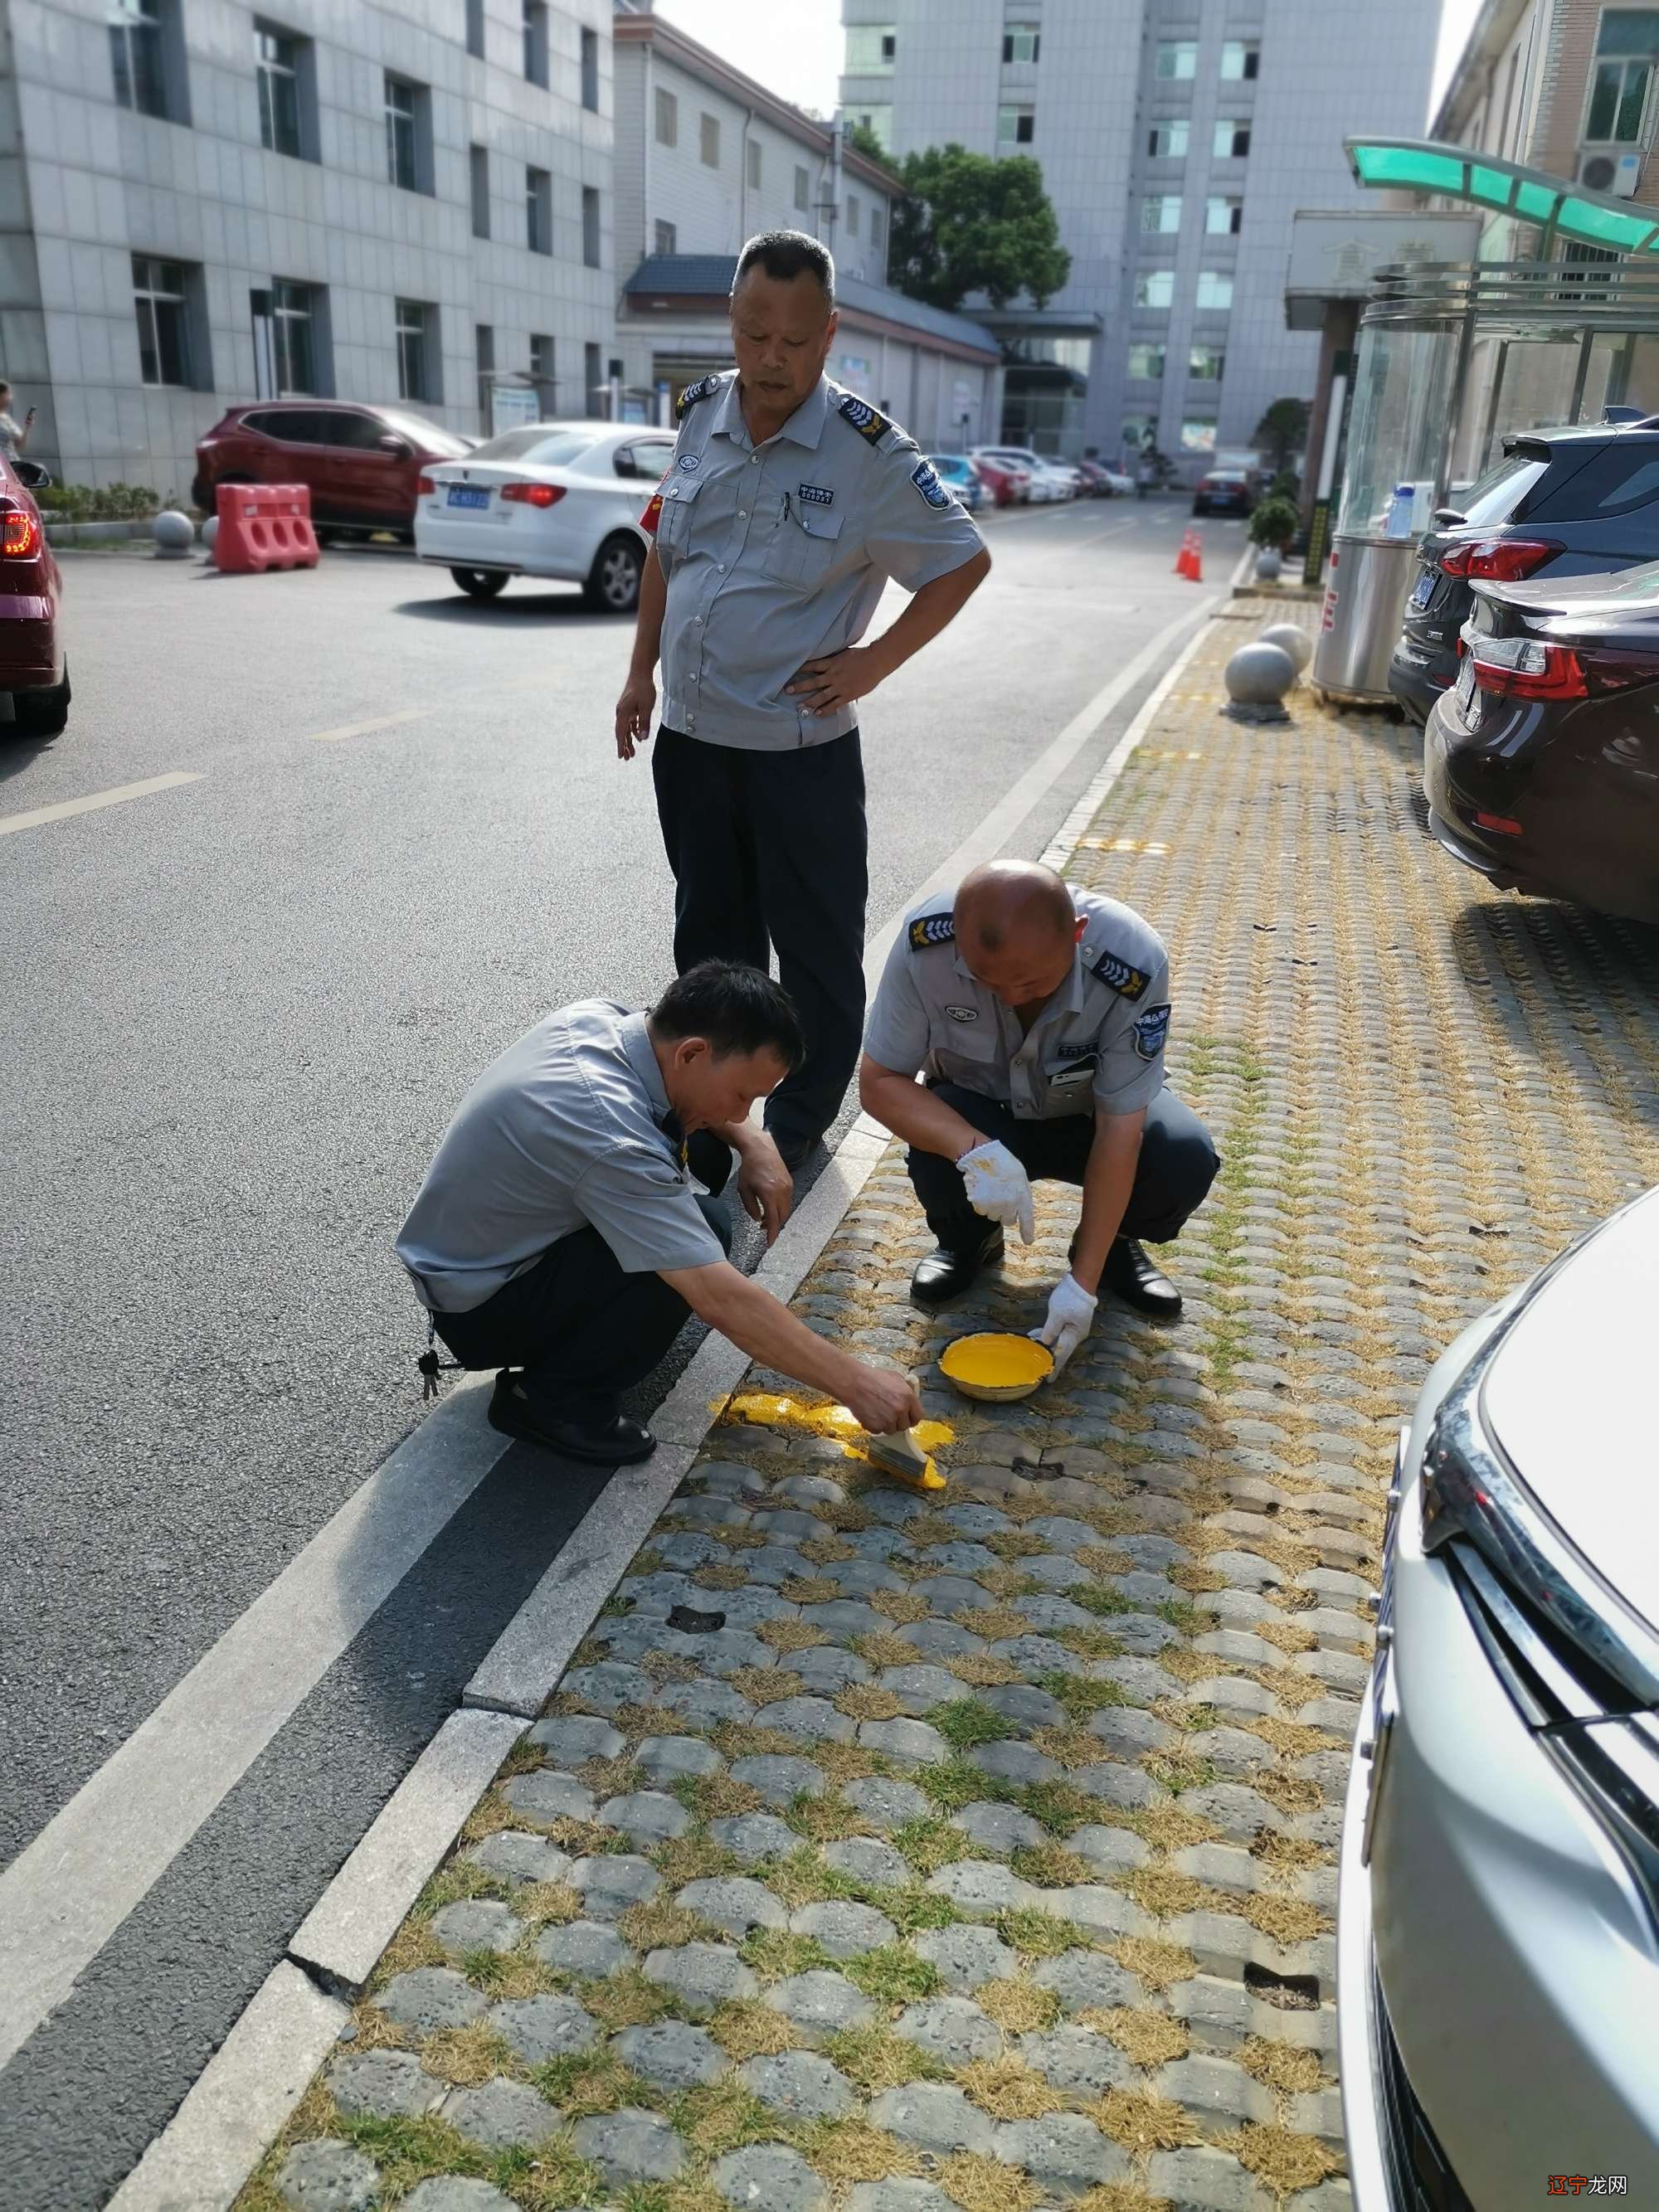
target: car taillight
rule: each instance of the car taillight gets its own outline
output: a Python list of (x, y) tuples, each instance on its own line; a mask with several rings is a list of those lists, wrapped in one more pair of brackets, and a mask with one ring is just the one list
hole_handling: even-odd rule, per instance
[(417, 496), (431, 495), (434, 494), (436, 487), (432, 477), (425, 474), (422, 474), (417, 477), (416, 489)]
[(564, 496), (565, 488), (538, 482), (514, 482), (502, 485), (500, 495), (503, 501), (527, 504), (538, 508), (548, 508)]
[(1529, 576), (1565, 548), (1559, 542), (1520, 538), (1494, 538), (1483, 540), (1467, 541), (1449, 546), (1439, 556), (1439, 565), (1444, 574), (1476, 580), (1516, 582)]
[(1478, 637), (1470, 641), (1477, 684), (1484, 691), (1496, 696), (1534, 700), (1563, 700), (1588, 697), (1589, 692), (1585, 671), (1577, 653), (1571, 648), (1532, 639)]
[(38, 554), (40, 545), (40, 527), (37, 516), (29, 510), (13, 507), (6, 510), (0, 520), (0, 557), (33, 557)]

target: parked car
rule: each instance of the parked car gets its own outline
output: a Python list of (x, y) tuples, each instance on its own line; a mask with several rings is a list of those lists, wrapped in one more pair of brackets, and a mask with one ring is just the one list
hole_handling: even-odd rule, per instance
[(1195, 484), (1192, 509), (1194, 517), (1218, 514), (1249, 514), (1256, 503), (1256, 486), (1252, 472), (1240, 467), (1216, 467), (1206, 471)]
[(433, 465), (421, 474), (415, 522), (416, 550), (420, 560), (447, 566), (460, 588), (480, 600), (495, 598), (514, 575), (579, 581), (595, 611), (627, 614), (635, 609), (648, 540), (640, 516), (673, 458), (673, 433), (640, 425), (572, 421), (539, 423), (504, 432), (459, 461)]
[(1468, 1328), (1433, 1368), (1399, 1445), (1383, 1546), (1375, 1660), (1360, 1715), (1341, 1838), (1335, 2016), (1353, 2212), (1507, 2212), (1554, 2192), (1564, 2177), (1616, 2175), (1630, 2204), (1659, 2204), (1659, 2076), (1650, 2062), (1651, 2021), (1659, 2002), (1659, 1528), (1650, 1465), (1659, 1400), (1651, 1340), (1659, 1282), (1659, 1193), (1650, 1190)]
[(476, 443), (403, 410), (313, 399), (290, 399), (232, 408), (198, 443), (191, 497), (197, 507), (214, 512), (219, 483), (302, 483), (310, 488), (312, 514), (320, 540), (387, 530), (407, 542), (412, 538), (418, 477), (426, 465), (463, 457)]
[(1608, 913), (1659, 922), (1659, 562), (1620, 573), (1507, 585), (1477, 583), (1456, 685), (1438, 696), (1425, 730), (1424, 779), (1432, 832), (1449, 854), (1498, 885), (1565, 897)]
[(942, 481), (969, 513), (977, 512), (986, 502), (989, 495), (969, 457), (961, 454), (933, 454), (927, 457)]
[(975, 453), (969, 456), (971, 465), (997, 506), (1000, 507), (1029, 501), (1030, 480), (1030, 472), (1011, 462), (1005, 464), (994, 461), (983, 453)]
[(1135, 478), (1125, 471), (1106, 464), (1097, 464), (1104, 480), (1104, 495), (1119, 496), (1133, 496), (1137, 489)]
[(985, 447), (972, 448), (973, 458), (987, 457), (999, 465), (1012, 464), (1025, 471), (1030, 479), (1030, 499), (1035, 504), (1074, 497), (1077, 483), (1068, 469), (1062, 474), (1051, 459), (1028, 449), (1009, 447)]
[(61, 624), (61, 576), (32, 493), (52, 484), (51, 474), (40, 463), (0, 454), (0, 690), (9, 694), (14, 708), (13, 733), (27, 738), (58, 735), (66, 726), (71, 695)]
[(1506, 437), (1503, 459), (1461, 500), (1436, 514), (1437, 527), (1419, 544), (1417, 570), (1389, 672), (1389, 691), (1419, 724), (1458, 672), (1457, 638), (1470, 610), (1473, 585), (1618, 569), (1659, 558), (1659, 416), (1631, 423), (1608, 422)]

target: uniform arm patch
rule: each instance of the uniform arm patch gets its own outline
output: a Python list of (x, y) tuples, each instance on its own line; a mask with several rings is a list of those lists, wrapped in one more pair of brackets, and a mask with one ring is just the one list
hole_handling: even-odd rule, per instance
[(854, 394), (846, 394), (838, 404), (838, 411), (872, 445), (877, 444), (884, 434), (894, 427), (890, 422), (866, 402)]
[(681, 393), (676, 404), (676, 420), (682, 420), (690, 407), (709, 396), (718, 389), (720, 380), (719, 374), (711, 374), (687, 386)]
[(1110, 952), (1104, 951), (1092, 964), (1091, 972), (1121, 996), (1133, 1002), (1139, 1000), (1149, 986), (1151, 976)]
[(954, 915), (949, 913), (915, 918), (909, 923), (908, 936), (910, 950), (916, 951), (953, 942), (955, 938)]
[(1148, 1061), (1157, 1059), (1163, 1051), (1166, 1043), (1171, 1012), (1170, 1006), (1166, 1003), (1149, 1009), (1133, 1023), (1134, 1048), (1139, 1056)]
[(941, 481), (932, 464), (925, 459), (911, 471), (910, 481), (928, 505), (936, 508), (948, 508), (952, 503), (952, 497)]

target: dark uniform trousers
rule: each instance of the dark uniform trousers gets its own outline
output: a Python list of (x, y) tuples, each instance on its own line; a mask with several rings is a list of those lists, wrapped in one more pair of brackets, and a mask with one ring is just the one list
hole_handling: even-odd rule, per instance
[[(600, 1234), (589, 1225), (566, 1236), (478, 1306), (465, 1312), (434, 1315), (437, 1332), (457, 1359), (467, 1369), (523, 1368), (526, 1393), (556, 1406), (563, 1418), (603, 1421), (616, 1413), (622, 1392), (647, 1376), (666, 1353), (690, 1312), (684, 1300), (654, 1272), (625, 1273)], [(732, 1226), (722, 1191), (733, 1158), (728, 1146), (702, 1132), (689, 1139), (688, 1164), (711, 1193), (696, 1203), (729, 1255)]]
[[(1173, 1239), (1209, 1190), (1221, 1162), (1208, 1132), (1200, 1118), (1166, 1087), (1147, 1108), (1136, 1173), (1120, 1234), (1139, 1241), (1159, 1243)], [(954, 1084), (930, 1085), (935, 1094), (988, 1138), (1001, 1141), (1021, 1162), (1032, 1181), (1051, 1180), (1081, 1186), (1096, 1128), (1093, 1112), (1044, 1120), (1018, 1119), (1010, 1107)], [(906, 1160), (911, 1180), (939, 1244), (951, 1251), (972, 1250), (992, 1225), (968, 1203), (962, 1174), (952, 1160), (913, 1147)]]
[(720, 746), (663, 728), (656, 738), (653, 765), (657, 804), (666, 855), (676, 882), (674, 956), (678, 974), (712, 957), (768, 969), (775, 948), (780, 980), (799, 1009), (807, 1048), (804, 1065), (783, 1081), (766, 1103), (765, 1124), (781, 1145), (813, 1139), (834, 1121), (857, 1062), (866, 1003), (863, 964), (867, 873), (865, 784), (859, 732), (775, 753)]

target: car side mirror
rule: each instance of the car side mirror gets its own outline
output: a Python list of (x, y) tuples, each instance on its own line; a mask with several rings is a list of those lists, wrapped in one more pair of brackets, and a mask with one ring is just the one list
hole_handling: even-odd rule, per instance
[(52, 486), (53, 480), (51, 471), (40, 463), (19, 457), (12, 462), (14, 471), (25, 487), (32, 490), (44, 489)]
[(379, 440), (379, 447), (392, 458), (407, 459), (411, 456), (412, 449), (406, 441), (394, 434), (386, 434)]

